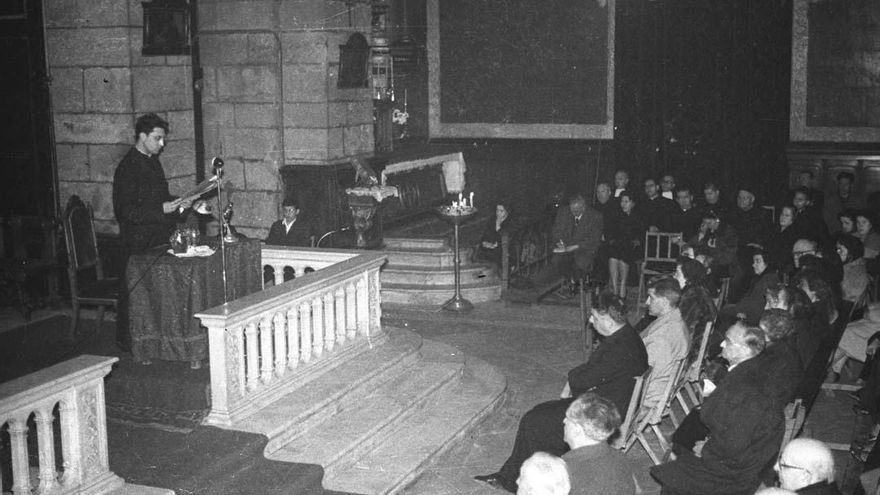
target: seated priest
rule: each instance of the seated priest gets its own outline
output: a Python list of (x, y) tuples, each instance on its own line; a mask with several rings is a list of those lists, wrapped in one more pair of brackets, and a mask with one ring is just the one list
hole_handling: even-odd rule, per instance
[(516, 482), (522, 463), (536, 452), (541, 451), (560, 457), (571, 449), (565, 442), (563, 422), (568, 409), (576, 397), (586, 392), (591, 392), (607, 399), (620, 411), (627, 411), (635, 382), (634, 378), (642, 375), (648, 369), (648, 358), (644, 344), (636, 332), (627, 322), (624, 300), (609, 292), (593, 295), (590, 321), (596, 330), (604, 339), (600, 346), (594, 351), (587, 362), (569, 371), (567, 380), (560, 399), (539, 404), (526, 413), (520, 421), (512, 453), (498, 472), (474, 477), (481, 482), (516, 493), (517, 486)]
[(294, 246), (303, 247), (313, 247), (315, 238), (314, 230), (310, 222), (305, 218), (300, 216), (301, 210), (298, 201), (292, 198), (285, 198), (283, 205), (283, 218), (273, 223), (270, 229), (269, 234), (265, 242), (270, 245)]

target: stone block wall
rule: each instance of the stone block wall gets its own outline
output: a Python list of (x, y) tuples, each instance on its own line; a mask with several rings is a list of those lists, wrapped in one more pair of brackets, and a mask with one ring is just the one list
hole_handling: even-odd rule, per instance
[(333, 165), (360, 153), (371, 153), (373, 149), (372, 104), (369, 89), (337, 90), (338, 48), (354, 32), (368, 33), (370, 25), (369, 7), (360, 3), (347, 7), (345, 3), (310, 0), (202, 0), (199, 4), (200, 53), (204, 76), (203, 102), (206, 157), (220, 156), (224, 157), (228, 196), (235, 204), (234, 224), (241, 234), (264, 238), (270, 224), (279, 217), (283, 191), (280, 169), (283, 165)]
[(63, 206), (71, 194), (78, 194), (94, 208), (97, 231), (112, 233), (118, 231), (112, 208), (112, 180), (116, 165), (134, 142), (134, 121), (139, 114), (154, 112), (169, 121), (171, 129), (166, 148), (161, 158), (173, 194), (194, 185), (195, 171), (190, 57), (186, 56), (142, 56), (142, 9), (140, 0), (43, 0), (48, 58), (59, 181), (59, 193)]

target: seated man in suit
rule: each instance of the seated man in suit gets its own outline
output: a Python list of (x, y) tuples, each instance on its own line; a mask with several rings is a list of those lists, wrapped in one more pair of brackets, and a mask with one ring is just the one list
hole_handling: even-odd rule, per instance
[(564, 421), (564, 439), (572, 450), (563, 455), (570, 477), (572, 495), (600, 494), (607, 495), (632, 495), (636, 492), (632, 469), (628, 459), (622, 452), (609, 446), (608, 440), (621, 425), (620, 415), (613, 403), (593, 393), (588, 392), (582, 395), (568, 407)]
[[(763, 350), (766, 342), (763, 330), (737, 323), (728, 329), (722, 347), (722, 356), (729, 362), (729, 370), (714, 390), (709, 393), (699, 411), (698, 416), (705, 429), (701, 438), (692, 450), (677, 450), (681, 453), (674, 461), (651, 467), (651, 473), (662, 485), (661, 495), (753, 494), (761, 481), (760, 472), (771, 463), (778, 450), (784, 431), (783, 409), (776, 398), (767, 395), (765, 384), (770, 379), (767, 375), (765, 365), (760, 359), (755, 359)], [(672, 437), (674, 442), (682, 446), (682, 429), (693, 428), (690, 414)]]
[(627, 322), (625, 301), (609, 292), (593, 296), (590, 321), (598, 333), (604, 337), (604, 341), (591, 355), (588, 362), (569, 371), (567, 380), (560, 399), (539, 404), (525, 414), (520, 422), (512, 453), (499, 471), (488, 475), (475, 476), (475, 479), (512, 492), (516, 492), (516, 482), (522, 463), (535, 452), (543, 451), (559, 457), (570, 449), (564, 439), (563, 421), (569, 406), (577, 396), (589, 391), (608, 399), (620, 411), (627, 411), (635, 382), (633, 378), (644, 374), (649, 364), (644, 344), (636, 332)]
[(301, 210), (297, 200), (290, 198), (286, 198), (283, 203), (283, 218), (273, 223), (270, 229), (269, 234), (265, 242), (270, 245), (296, 246), (303, 247), (311, 247), (314, 242), (314, 232), (312, 227), (308, 220), (300, 216)]
[(585, 277), (592, 267), (593, 261), (600, 243), (603, 230), (603, 219), (601, 214), (587, 205), (583, 196), (577, 195), (571, 198), (568, 208), (560, 208), (552, 228), (552, 240), (556, 243), (556, 247), (553, 262), (559, 273), (574, 282)]

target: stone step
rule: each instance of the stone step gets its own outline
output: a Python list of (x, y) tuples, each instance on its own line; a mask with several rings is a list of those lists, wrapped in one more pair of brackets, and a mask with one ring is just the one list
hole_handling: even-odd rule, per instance
[(167, 489), (151, 487), (142, 485), (125, 483), (123, 486), (107, 492), (107, 495), (174, 495), (175, 491)]
[[(418, 249), (414, 248), (402, 249), (386, 249), (382, 251), (388, 256), (388, 264), (385, 266), (418, 266), (444, 268), (452, 268), (454, 265), (454, 253), (451, 247), (444, 247), (440, 248), (430, 248)], [(462, 266), (469, 264), (472, 250), (470, 247), (466, 248), (462, 247), (461, 253)]]
[(393, 379), (372, 390), (371, 394), (356, 401), (343, 398), (341, 408), (335, 415), (325, 417), (323, 422), (314, 425), (308, 432), (272, 454), (269, 458), (288, 462), (313, 463), (321, 465), (325, 471), (325, 479), (335, 477), (352, 467), (357, 460), (385, 440), (390, 432), (394, 431), (397, 423), (418, 412), (424, 407), (428, 398), (440, 393), (443, 388), (460, 376), (462, 364), (452, 362), (420, 362)]
[(324, 478), (324, 487), (332, 490), (370, 494), (392, 494), (400, 492), (409, 484), (421, 475), (434, 457), (441, 454), (467, 435), (469, 431), (496, 408), (506, 391), (506, 379), (495, 368), (476, 358), (467, 357), (461, 380), (433, 395), (424, 408), (402, 421), (397, 423), (386, 439), (357, 461), (351, 469)]
[(419, 360), (422, 339), (412, 332), (386, 327), (387, 341), (349, 359), (338, 366), (318, 376), (292, 392), (260, 409), (257, 413), (230, 428), (233, 429), (263, 434), (270, 439), (264, 452), (268, 456), (339, 410), (343, 402), (355, 403), (381, 384), (404, 372)]
[[(383, 269), (380, 275), (383, 286), (387, 284), (414, 284), (430, 286), (439, 285), (454, 285), (454, 268), (432, 268), (420, 266), (390, 266)], [(486, 282), (498, 280), (497, 270), (492, 265), (474, 264), (472, 265), (463, 265), (460, 272), (461, 282), (466, 283), (482, 281)]]
[(449, 244), (445, 236), (441, 237), (389, 237), (385, 236), (384, 240), (386, 248), (398, 250), (415, 249), (439, 249), (448, 248)]
[[(441, 305), (455, 295), (454, 285), (437, 285), (429, 286), (414, 284), (408, 284), (382, 283), (382, 303), (397, 304), (405, 304), (419, 306)], [(461, 293), (464, 298), (473, 303), (495, 301), (500, 299), (502, 289), (500, 280), (495, 279), (494, 281), (470, 283), (461, 285)]]

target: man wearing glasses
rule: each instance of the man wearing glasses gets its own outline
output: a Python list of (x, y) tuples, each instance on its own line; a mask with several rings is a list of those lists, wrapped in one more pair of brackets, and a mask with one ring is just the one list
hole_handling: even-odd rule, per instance
[(780, 487), (799, 494), (820, 495), (840, 495), (840, 491), (834, 481), (834, 463), (831, 450), (822, 442), (814, 439), (804, 438), (799, 438), (791, 441), (784, 449), (774, 467), (778, 474)]

